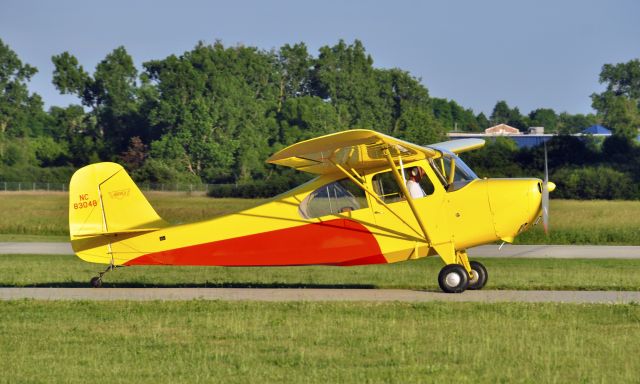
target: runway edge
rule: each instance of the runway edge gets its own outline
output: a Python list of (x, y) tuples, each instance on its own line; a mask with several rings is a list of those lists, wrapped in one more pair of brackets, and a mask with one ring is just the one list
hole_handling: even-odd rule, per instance
[(241, 288), (102, 288), (98, 289), (88, 288), (26, 288), (0, 288), (0, 300), (20, 300), (24, 299), (43, 300), (64, 300), (113, 301), (117, 300), (136, 301), (174, 301), (197, 300), (246, 301), (275, 302), (303, 301), (324, 302), (470, 302), (494, 303), (503, 302), (547, 303), (585, 303), (618, 304), (640, 303), (640, 291), (526, 291), (504, 290), (468, 291), (461, 294), (447, 294), (438, 292), (386, 289), (263, 289)]

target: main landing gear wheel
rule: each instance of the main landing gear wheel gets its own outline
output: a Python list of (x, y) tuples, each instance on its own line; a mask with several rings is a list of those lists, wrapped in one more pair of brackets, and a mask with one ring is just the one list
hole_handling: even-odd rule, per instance
[(471, 277), (467, 289), (473, 290), (477, 290), (482, 289), (486, 285), (488, 278), (488, 273), (484, 265), (479, 262), (475, 261), (470, 261), (471, 273)]
[(438, 277), (438, 282), (441, 289), (447, 293), (461, 293), (466, 289), (469, 283), (469, 275), (463, 266), (456, 264), (449, 264), (442, 268)]

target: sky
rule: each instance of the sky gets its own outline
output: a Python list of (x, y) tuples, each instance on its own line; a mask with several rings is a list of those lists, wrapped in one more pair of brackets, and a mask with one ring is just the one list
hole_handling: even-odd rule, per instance
[(140, 70), (143, 62), (189, 51), (200, 41), (212, 43), (219, 39), (227, 46), (241, 44), (266, 50), (277, 49), (283, 45), (304, 42), (313, 56), (317, 56), (319, 47), (335, 45), (341, 38), (350, 43), (359, 38), (379, 68), (400, 68), (420, 79), (432, 96), (454, 100), (464, 107), (489, 115), (498, 99), (526, 113), (538, 108), (552, 108), (558, 112), (592, 113), (590, 95), (603, 89), (597, 80), (603, 64), (624, 62), (640, 57), (640, 0), (542, 0), (534, 1), (506, 0), (395, 1), (325, 0), (321, 1), (291, 0), (176, 1), (154, 0), (64, 1), (0, 0), (0, 38), (16, 52), (21, 60), (38, 68), (39, 72), (29, 83), (30, 89), (42, 96), (46, 106), (78, 104), (78, 99), (70, 95), (60, 95), (51, 82), (53, 68), (51, 56), (67, 51), (76, 56), (86, 70), (93, 72), (97, 63), (116, 47), (124, 45)]

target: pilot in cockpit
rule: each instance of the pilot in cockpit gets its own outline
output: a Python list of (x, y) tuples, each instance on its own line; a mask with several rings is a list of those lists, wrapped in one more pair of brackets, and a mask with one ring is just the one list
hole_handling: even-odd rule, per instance
[(425, 171), (421, 167), (412, 167), (407, 170), (408, 172), (409, 178), (406, 183), (407, 190), (412, 198), (421, 198), (427, 196), (420, 184), (421, 179), (425, 176)]

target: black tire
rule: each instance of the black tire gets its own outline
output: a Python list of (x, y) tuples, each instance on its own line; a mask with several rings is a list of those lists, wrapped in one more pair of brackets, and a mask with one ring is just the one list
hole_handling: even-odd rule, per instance
[(441, 289), (446, 293), (461, 293), (467, 288), (469, 281), (469, 276), (465, 268), (458, 264), (450, 264), (442, 268), (438, 277), (438, 282)]
[(100, 277), (96, 276), (90, 280), (90, 282), (91, 286), (94, 288), (100, 288), (102, 284), (102, 281)]
[(478, 290), (483, 288), (486, 284), (488, 280), (488, 273), (484, 265), (479, 262), (475, 261), (471, 261), (470, 264), (474, 277), (470, 279), (467, 289), (474, 290)]

